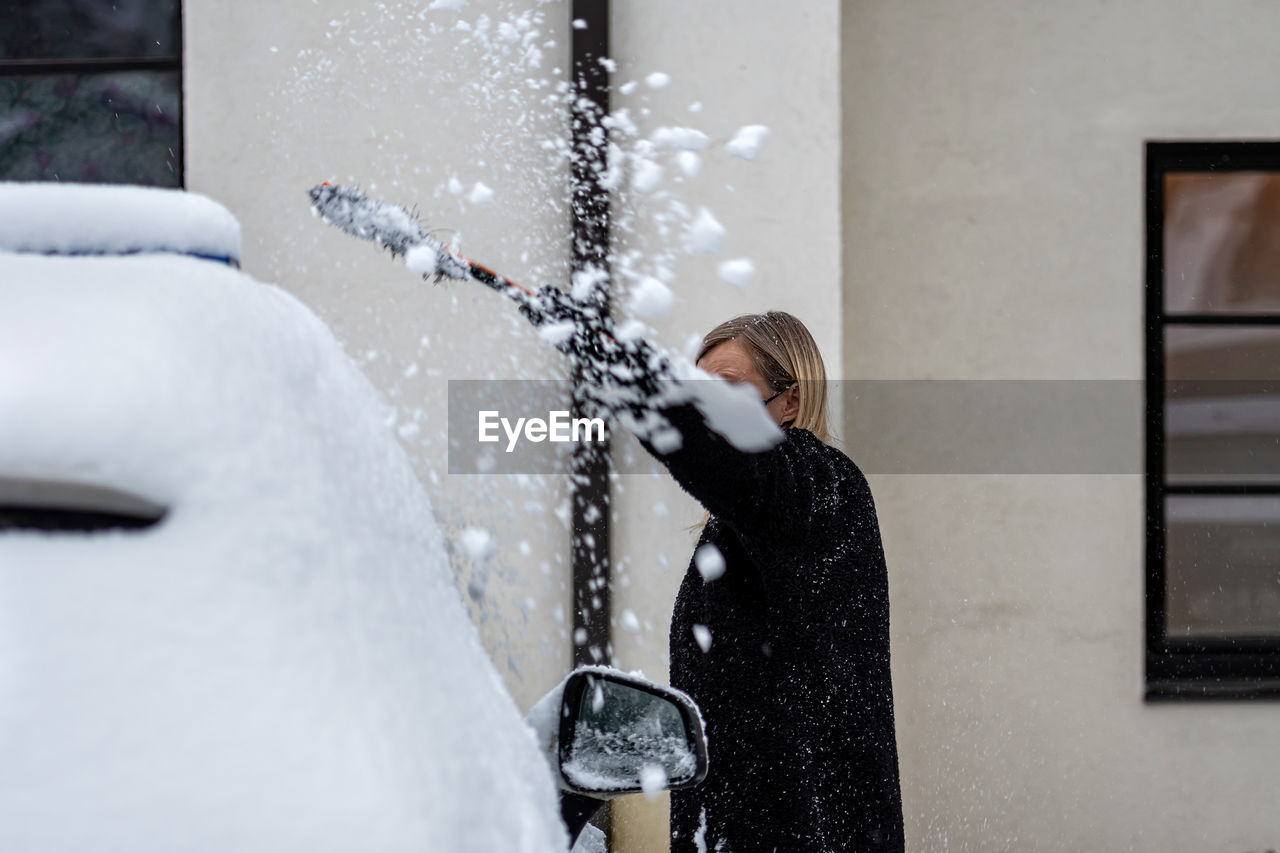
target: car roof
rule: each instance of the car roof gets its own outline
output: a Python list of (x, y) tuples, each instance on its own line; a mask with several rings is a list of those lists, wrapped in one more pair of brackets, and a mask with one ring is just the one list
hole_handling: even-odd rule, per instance
[(241, 252), (240, 224), (226, 208), (205, 196), (180, 190), (138, 186), (37, 182), (0, 182), (0, 220), (6, 224), (0, 231), (0, 250), (21, 253), (55, 255), (122, 255), (144, 253), (174, 253), (219, 261), (239, 267)]

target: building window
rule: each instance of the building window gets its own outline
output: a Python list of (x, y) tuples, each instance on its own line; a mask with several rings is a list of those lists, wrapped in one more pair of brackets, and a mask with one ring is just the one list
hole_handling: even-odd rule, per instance
[(0, 180), (126, 183), (173, 187), (183, 186), (181, 0), (22, 0), (0, 6)]
[(1147, 477), (1146, 697), (1280, 697), (1280, 142), (1150, 142), (1147, 146), (1147, 279), (1146, 283)]

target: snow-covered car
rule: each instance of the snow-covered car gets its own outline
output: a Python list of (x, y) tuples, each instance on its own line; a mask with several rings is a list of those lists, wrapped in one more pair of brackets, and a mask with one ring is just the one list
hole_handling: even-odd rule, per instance
[(523, 719), (485, 653), (456, 589), (428, 498), (381, 418), (377, 395), (322, 322), (291, 295), (239, 272), (239, 223), (218, 204), (194, 194), (141, 188), (0, 184), (0, 601), (0, 850), (565, 851), (599, 800), (619, 793), (695, 784), (706, 772), (706, 752), (696, 708), (684, 695), (614, 671), (592, 669), (573, 674)]

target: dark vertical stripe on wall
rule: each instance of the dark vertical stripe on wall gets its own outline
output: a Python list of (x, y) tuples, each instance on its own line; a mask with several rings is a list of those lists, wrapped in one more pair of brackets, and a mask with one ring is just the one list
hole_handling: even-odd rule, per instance
[[(610, 196), (599, 180), (606, 162), (608, 133), (602, 122), (609, 111), (609, 72), (605, 62), (609, 56), (609, 0), (571, 0), (571, 141), (573, 153), (571, 179), (572, 207), (572, 270), (575, 275), (590, 271), (608, 274)], [(609, 662), (611, 658), (610, 541), (611, 510), (609, 444), (583, 442), (576, 444), (571, 464), (572, 515), (571, 552), (573, 583), (573, 666)], [(612, 813), (606, 806), (591, 821), (605, 833), (607, 848), (612, 846)], [(609, 311), (607, 288), (597, 290), (601, 311)], [(573, 418), (583, 416), (575, 402)], [(576, 388), (581, 376), (572, 377)]]
[(179, 131), (178, 135), (180, 148), (179, 155), (179, 187), (185, 189), (186, 185), (188, 140), (187, 139), (187, 119), (186, 76), (187, 56), (185, 46), (185, 0), (178, 5), (177, 16), (177, 39), (179, 90)]
[[(605, 64), (609, 54), (609, 3), (605, 0), (573, 0), (571, 7), (571, 70), (574, 98), (571, 106), (573, 259), (572, 268), (575, 275), (591, 271), (608, 273), (610, 195), (598, 181), (607, 156), (607, 131), (602, 121), (609, 111), (609, 72)], [(574, 665), (609, 662), (611, 656), (610, 619), (610, 524), (609, 455), (607, 443), (581, 443), (576, 446), (571, 465), (572, 513), (571, 552), (573, 580), (574, 628), (572, 639)], [(608, 311), (607, 291), (600, 289), (601, 310)], [(582, 416), (575, 405), (574, 418)]]

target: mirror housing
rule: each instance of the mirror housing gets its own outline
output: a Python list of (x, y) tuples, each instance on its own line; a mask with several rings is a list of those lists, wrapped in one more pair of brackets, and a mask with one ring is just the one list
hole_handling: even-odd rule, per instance
[(597, 799), (608, 799), (625, 794), (689, 788), (702, 783), (708, 771), (707, 745), (701, 716), (696, 704), (687, 694), (608, 667), (583, 667), (571, 674), (564, 684), (560, 706), (557, 758), (562, 789)]

